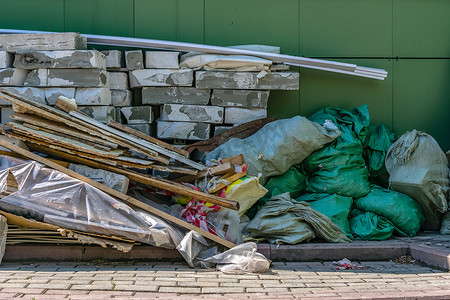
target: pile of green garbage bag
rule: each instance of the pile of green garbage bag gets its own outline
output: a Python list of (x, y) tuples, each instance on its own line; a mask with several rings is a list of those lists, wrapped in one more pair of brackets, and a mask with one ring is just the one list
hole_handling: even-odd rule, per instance
[(394, 232), (395, 226), (387, 219), (372, 212), (364, 212), (357, 209), (353, 209), (351, 213), (351, 217), (349, 221), (350, 227), (353, 234), (354, 239), (361, 240), (385, 240), (390, 238)]

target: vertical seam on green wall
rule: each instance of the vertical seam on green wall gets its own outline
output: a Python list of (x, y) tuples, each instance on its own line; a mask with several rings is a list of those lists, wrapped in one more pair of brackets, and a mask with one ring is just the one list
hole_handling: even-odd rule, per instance
[(206, 0), (203, 0), (203, 44), (206, 44)]
[(392, 0), (391, 4), (392, 6), (391, 11), (392, 29), (391, 27), (392, 32), (392, 36), (391, 37), (392, 41), (391, 58), (391, 77), (392, 75), (391, 84), (392, 88), (391, 89), (391, 97), (392, 101), (391, 106), (391, 121), (392, 127), (391, 129), (393, 133), (394, 131), (394, 109), (395, 105), (394, 104), (395, 100), (394, 95), (394, 90), (395, 86), (394, 82), (394, 64), (395, 62), (393, 58), (394, 56), (394, 31), (395, 33), (394, 26), (394, 1), (396, 0)]
[(132, 18), (133, 22), (132, 20), (133, 32), (133, 37), (136, 37), (136, 19), (135, 21), (136, 6), (135, 1), (137, 0), (133, 0), (132, 3)]
[(175, 3), (176, 5), (175, 14), (175, 40), (178, 41), (179, 41), (179, 34), (178, 36), (179, 28), (179, 23), (180, 25), (179, 18), (179, 1), (181, 0), (177, 0)]
[[(298, 0), (298, 4), (297, 21), (298, 22), (297, 27), (298, 32), (297, 33), (297, 55), (300, 56), (300, 31), (301, 33), (300, 26), (301, 22), (300, 21), (300, 13), (301, 9), (300, 8), (301, 4), (301, 0)], [(297, 96), (298, 102), (298, 115), (302, 114), (301, 113), (301, 85), (302, 77), (301, 75), (299, 79), (300, 83), (299, 90), (297, 91), (298, 93), (298, 98)], [(300, 68), (298, 68), (298, 72), (300, 73)]]

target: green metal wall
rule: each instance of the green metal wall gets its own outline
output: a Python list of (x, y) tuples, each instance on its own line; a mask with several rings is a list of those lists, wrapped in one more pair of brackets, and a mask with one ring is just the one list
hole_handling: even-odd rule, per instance
[(385, 124), (397, 134), (413, 129), (423, 130), (434, 136), (446, 152), (450, 147), (450, 0), (224, 0), (0, 0), (0, 27), (37, 30), (70, 31), (110, 35), (143, 37), (220, 45), (257, 43), (281, 46), (283, 53), (330, 59), (389, 70), (389, 77), (384, 81), (379, 81), (301, 68), (301, 87), (299, 92), (273, 92), (270, 98), (269, 114), (278, 117), (287, 117), (299, 114), (307, 116), (325, 106), (336, 106), (349, 109), (361, 104), (369, 104), (372, 122)]

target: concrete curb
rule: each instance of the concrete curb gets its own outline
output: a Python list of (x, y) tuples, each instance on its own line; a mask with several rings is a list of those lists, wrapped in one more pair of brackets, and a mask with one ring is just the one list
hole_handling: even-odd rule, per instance
[[(377, 261), (392, 260), (404, 255), (410, 255), (416, 259), (429, 265), (448, 270), (450, 269), (450, 248), (435, 247), (418, 244), (394, 241), (374, 242), (369, 241), (365, 242), (357, 241), (343, 244), (323, 243), (314, 243), (294, 245), (284, 245), (258, 244), (258, 251), (273, 261), (299, 261), (303, 262), (339, 260), (345, 258), (358, 261)], [(100, 260), (121, 261), (132, 260), (139, 261), (160, 260), (183, 261), (182, 257), (177, 250), (154, 247), (147, 245), (137, 245), (130, 252), (126, 253), (110, 248), (104, 248), (94, 245), (51, 245), (29, 244), (21, 244), (17, 245), (7, 245), (3, 262), (20, 262), (76, 261), (85, 261)]]

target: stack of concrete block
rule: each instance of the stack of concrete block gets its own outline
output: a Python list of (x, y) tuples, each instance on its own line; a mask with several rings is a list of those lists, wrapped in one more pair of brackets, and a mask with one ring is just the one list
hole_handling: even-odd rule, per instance
[[(273, 72), (269, 73), (253, 72), (209, 71), (198, 71), (190, 69), (180, 69), (178, 52), (145, 51), (145, 58), (145, 68), (139, 67), (143, 63), (136, 64), (136, 54), (133, 55), (133, 61), (128, 64), (136, 66), (135, 70), (129, 70), (130, 88), (140, 90), (142, 97), (142, 111), (144, 107), (153, 106), (154, 112), (160, 111), (160, 117), (157, 121), (157, 138), (171, 140), (204, 140), (223, 132), (235, 125), (258, 119), (267, 117), (267, 106), (270, 90), (297, 90), (299, 86), (299, 74), (295, 72)], [(144, 59), (142, 54), (139, 59)], [(159, 109), (154, 108), (159, 105)]]

